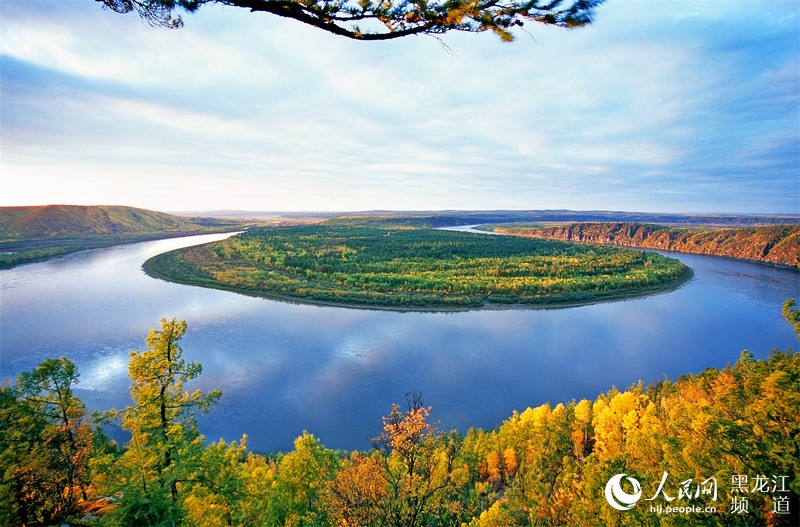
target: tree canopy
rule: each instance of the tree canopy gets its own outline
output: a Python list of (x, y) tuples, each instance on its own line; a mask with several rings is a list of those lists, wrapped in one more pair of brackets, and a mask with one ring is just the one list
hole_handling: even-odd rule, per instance
[(478, 32), (492, 31), (505, 41), (514, 40), (510, 29), (530, 21), (567, 28), (575, 28), (587, 25), (593, 21), (594, 9), (605, 0), (322, 0), (96, 0), (117, 13), (128, 13), (134, 11), (150, 24), (157, 27), (172, 28), (182, 27), (181, 11), (194, 12), (206, 4), (218, 4), (248, 9), (253, 12), (262, 12), (296, 20), (334, 34), (357, 40), (388, 40), (416, 34), (440, 35), (450, 31)]

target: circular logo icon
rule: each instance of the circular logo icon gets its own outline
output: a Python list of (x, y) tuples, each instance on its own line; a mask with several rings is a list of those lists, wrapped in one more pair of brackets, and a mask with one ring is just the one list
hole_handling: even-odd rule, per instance
[[(622, 511), (630, 510), (641, 497), (641, 488), (639, 482), (632, 477), (628, 477), (624, 474), (618, 474), (609, 479), (605, 487), (605, 497), (609, 504), (616, 509)], [(626, 493), (621, 486), (621, 481), (624, 476), (629, 481), (633, 488), (633, 494)]]

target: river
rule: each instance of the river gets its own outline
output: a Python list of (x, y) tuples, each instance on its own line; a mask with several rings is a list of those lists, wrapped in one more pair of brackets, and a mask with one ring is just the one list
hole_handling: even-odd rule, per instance
[(381, 432), (381, 417), (413, 391), (420, 391), (442, 429), (494, 428), (515, 411), (531, 406), (594, 397), (614, 386), (623, 389), (641, 380), (646, 383), (735, 362), (744, 348), (763, 359), (775, 348), (798, 347), (793, 331), (780, 315), (781, 304), (800, 290), (800, 272), (708, 256), (670, 254), (694, 269), (694, 279), (675, 291), (643, 298), (560, 309), (513, 309), (441, 313), (399, 312), (317, 306), (250, 297), (230, 292), (180, 285), (150, 278), (140, 268), (148, 257), (176, 248), (219, 239), (226, 235), (207, 235), (132, 244), (78, 253), (48, 261), (0, 271), (0, 379), (8, 379), (49, 357), (70, 356), (81, 372), (78, 394), (90, 409), (120, 408), (129, 403), (127, 368), (129, 350), (145, 348), (144, 337), (164, 316), (188, 320), (188, 330), (181, 342), (185, 359), (202, 362), (205, 371), (193, 385), (204, 390), (223, 388), (221, 402), (200, 420), (201, 431), (209, 441), (238, 439), (246, 432), (250, 448), (263, 452), (291, 450), (293, 439), (305, 430), (317, 436), (328, 448), (363, 449)]

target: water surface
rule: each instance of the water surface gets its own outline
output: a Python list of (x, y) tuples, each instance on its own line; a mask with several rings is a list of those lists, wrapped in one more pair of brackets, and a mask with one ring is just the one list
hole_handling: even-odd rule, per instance
[(144, 348), (144, 336), (166, 316), (188, 321), (188, 331), (181, 342), (186, 360), (200, 361), (205, 369), (196, 384), (203, 389), (223, 388), (222, 402), (201, 420), (201, 430), (209, 440), (238, 439), (247, 432), (251, 448), (263, 451), (290, 450), (294, 438), (307, 429), (331, 448), (368, 448), (368, 439), (381, 433), (381, 416), (410, 392), (421, 391), (443, 429), (494, 428), (515, 411), (544, 403), (594, 397), (614, 386), (625, 388), (642, 379), (645, 383), (735, 362), (744, 348), (763, 359), (774, 348), (798, 347), (794, 334), (779, 312), (784, 299), (798, 296), (800, 272), (706, 256), (670, 254), (693, 268), (695, 277), (676, 291), (644, 298), (570, 308), (544, 310), (520, 309), (438, 313), (376, 311), (290, 303), (165, 282), (146, 276), (140, 266), (148, 257), (174, 248), (219, 239), (225, 235), (208, 235), (133, 244), (83, 252), (48, 261), (0, 271), (0, 379), (34, 367), (45, 358), (65, 355), (75, 360), (81, 373), (80, 395), (92, 410), (128, 405), (128, 350)]

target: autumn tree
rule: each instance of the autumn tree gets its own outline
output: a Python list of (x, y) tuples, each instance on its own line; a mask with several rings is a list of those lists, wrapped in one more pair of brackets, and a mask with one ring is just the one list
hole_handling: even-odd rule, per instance
[(388, 485), (382, 474), (382, 463), (377, 460), (382, 456), (377, 451), (369, 455), (355, 451), (342, 465), (334, 480), (329, 487), (330, 491), (326, 496), (329, 517), (333, 520), (333, 524), (345, 527), (361, 527), (385, 525), (384, 506), (389, 498), (389, 492)]
[(564, 499), (564, 489), (569, 486), (564, 477), (572, 471), (568, 461), (570, 456), (574, 456), (574, 446), (570, 423), (573, 416), (573, 404), (566, 408), (562, 403), (552, 407), (546, 404), (512, 416), (500, 427), (498, 449), (503, 452), (502, 463), (509, 482), (505, 494), (506, 505), (513, 511), (516, 524), (555, 525), (568, 523), (562, 517), (571, 499)]
[(514, 40), (510, 28), (522, 25), (528, 21), (568, 28), (581, 27), (592, 23), (595, 8), (605, 0), (510, 0), (503, 2), (496, 0), (345, 0), (340, 1), (324, 0), (96, 0), (117, 13), (136, 12), (151, 25), (169, 28), (177, 28), (183, 25), (179, 11), (194, 12), (208, 3), (239, 7), (295, 20), (336, 35), (358, 40), (388, 40), (416, 34), (440, 35), (449, 31), (477, 32), (492, 31), (505, 41)]
[(199, 433), (194, 411), (206, 412), (222, 396), (219, 389), (205, 394), (199, 390), (190, 392), (185, 389), (186, 384), (202, 372), (200, 363), (184, 361), (178, 341), (186, 332), (186, 322), (161, 319), (161, 331), (151, 330), (146, 340), (149, 349), (142, 351), (132, 351), (129, 366), (133, 405), (121, 411), (112, 411), (111, 416), (121, 419), (122, 428), (130, 432), (132, 438), (125, 446), (125, 452), (116, 464), (117, 478), (123, 497), (112, 515), (121, 525), (134, 525), (167, 526), (180, 525), (184, 514), (182, 491), (196, 481), (196, 474), (204, 449), (204, 439)]
[(206, 447), (203, 451), (193, 482), (182, 500), (185, 512), (185, 523), (194, 527), (207, 527), (267, 525), (271, 517), (269, 499), (277, 470), (275, 464), (263, 456), (247, 451), (246, 435), (238, 442), (227, 443), (221, 440)]
[(292, 527), (298, 526), (329, 525), (323, 496), (339, 469), (339, 460), (333, 451), (325, 447), (312, 434), (304, 433), (294, 441), (294, 450), (281, 459), (270, 496), (270, 519), (266, 525)]
[(383, 433), (373, 440), (373, 450), (367, 455), (355, 453), (343, 465), (330, 487), (330, 517), (336, 524), (349, 527), (383, 526), (406, 527), (433, 525), (460, 525), (460, 505), (456, 497), (454, 461), (458, 450), (458, 439), (453, 435), (442, 434), (428, 420), (430, 408), (425, 406), (419, 393), (409, 397), (405, 411), (396, 403), (387, 417), (383, 418)]
[(0, 391), (0, 469), (2, 477), (0, 484), (0, 524), (50, 523), (71, 517), (77, 513), (79, 500), (86, 497), (86, 488), (89, 483), (88, 463), (92, 448), (92, 433), (86, 419), (86, 407), (73, 393), (79, 375), (75, 365), (70, 359), (46, 359), (34, 370), (20, 374), (14, 386), (5, 386)]
[(387, 417), (383, 418), (384, 432), (373, 441), (373, 446), (382, 454), (379, 458), (382, 476), (388, 485), (389, 497), (385, 511), (388, 525), (399, 527), (412, 527), (416, 525), (426, 525), (429, 518), (445, 516), (448, 511), (448, 492), (452, 487), (452, 472), (457, 446), (455, 438), (441, 433), (428, 419), (431, 408), (424, 405), (421, 395), (416, 393), (409, 396), (405, 412), (396, 403)]

